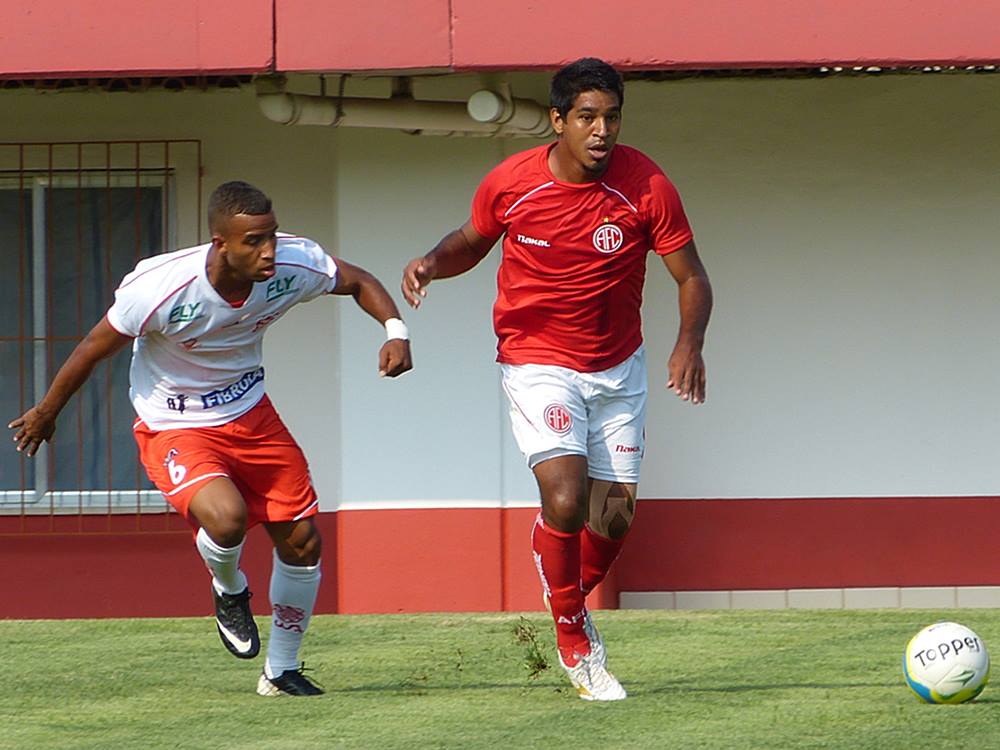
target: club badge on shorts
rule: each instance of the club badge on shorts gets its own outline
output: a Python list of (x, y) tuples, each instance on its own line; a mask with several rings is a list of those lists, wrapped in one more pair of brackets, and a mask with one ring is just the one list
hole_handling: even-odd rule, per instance
[(568, 433), (572, 426), (572, 417), (569, 411), (561, 404), (557, 403), (553, 403), (546, 407), (543, 414), (546, 425), (554, 432), (561, 435)]

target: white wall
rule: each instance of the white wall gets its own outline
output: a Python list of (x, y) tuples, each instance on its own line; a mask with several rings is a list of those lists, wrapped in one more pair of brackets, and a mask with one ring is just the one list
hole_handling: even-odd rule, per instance
[[(1000, 151), (995, 124), (1000, 113), (1000, 78), (993, 76), (912, 76), (856, 79), (715, 81), (632, 86), (627, 136), (648, 148), (674, 177), (682, 191), (715, 287), (717, 303), (707, 347), (711, 398), (703, 410), (688, 411), (667, 397), (653, 400), (644, 495), (685, 497), (992, 494), (1000, 490), (996, 459), (1000, 404), (995, 395), (1000, 307), (994, 285), (1000, 269), (999, 236)], [(645, 319), (653, 363), (667, 357), (666, 336), (655, 337), (656, 319), (673, 328), (673, 303), (667, 294), (657, 297), (651, 285)]]
[[(985, 74), (817, 79), (731, 79), (628, 83), (622, 141), (640, 147), (661, 163), (680, 189), (717, 296), (708, 339), (709, 402), (693, 409), (663, 391), (665, 361), (677, 327), (675, 287), (657, 258), (650, 261), (645, 318), (652, 393), (643, 497), (739, 497), (993, 494), (999, 489), (995, 474), (999, 406), (992, 389), (1000, 363), (997, 331), (1000, 217), (1000, 149), (994, 126), (1000, 112), (1000, 77)], [(430, 505), (531, 504), (537, 493), (510, 436), (496, 373), (490, 318), (497, 250), (464, 278), (435, 283), (422, 310), (404, 313), (412, 331), (416, 370), (398, 381), (379, 381), (374, 372), (381, 331), (347, 300), (324, 300), (299, 308), (273, 327), (266, 348), (269, 390), (309, 456), (324, 507), (379, 507), (415, 500)], [(123, 94), (44, 94), (0, 91), (0, 139), (15, 140), (194, 137), (203, 139), (206, 192), (225, 179), (248, 179), (271, 193), (283, 226), (314, 237), (336, 253), (377, 273), (399, 302), (400, 267), (467, 218), (472, 191), (483, 174), (505, 155), (536, 142), (415, 137), (397, 132), (277, 126), (259, 116), (250, 91)], [(420, 83), (418, 96), (459, 96), (475, 89), (475, 78), (455, 76)], [(515, 93), (545, 99), (545, 76), (516, 76)]]

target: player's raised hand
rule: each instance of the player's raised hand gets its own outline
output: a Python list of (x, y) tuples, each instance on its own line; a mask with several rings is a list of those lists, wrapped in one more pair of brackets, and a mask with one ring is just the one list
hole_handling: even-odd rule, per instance
[(671, 389), (684, 401), (689, 401), (693, 404), (704, 403), (706, 395), (706, 380), (705, 365), (700, 351), (696, 348), (684, 345), (678, 341), (668, 363), (669, 378), (666, 386)]
[(415, 309), (420, 306), (422, 298), (426, 296), (426, 288), (435, 276), (437, 263), (425, 256), (410, 261), (404, 270), (401, 288), (404, 297), (409, 305)]
[(40, 410), (36, 407), (32, 407), (20, 417), (10, 422), (7, 427), (16, 431), (13, 437), (16, 446), (16, 450), (25, 452), (27, 456), (33, 457), (44, 441), (48, 441), (55, 432), (55, 418)]
[(379, 354), (379, 377), (396, 377), (412, 369), (412, 362), (409, 341), (404, 339), (389, 339), (382, 347)]

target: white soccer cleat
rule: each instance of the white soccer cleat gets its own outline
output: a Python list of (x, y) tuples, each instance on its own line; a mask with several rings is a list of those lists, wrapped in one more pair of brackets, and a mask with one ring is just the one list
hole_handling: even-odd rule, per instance
[(559, 660), (581, 699), (591, 701), (613, 701), (625, 699), (628, 695), (617, 679), (597, 660), (596, 655), (592, 653), (580, 658), (575, 666), (567, 666), (559, 655)]
[(592, 619), (589, 609), (585, 609), (584, 613), (583, 628), (590, 644), (591, 650), (591, 657), (603, 668), (607, 669), (607, 653), (604, 641), (596, 627)]
[[(584, 609), (584, 615), (583, 628), (590, 644), (592, 654), (604, 669), (607, 667), (607, 652), (605, 644), (602, 637), (596, 627), (590, 614), (589, 609)], [(552, 613), (548, 595), (543, 592), (543, 602), (547, 611), (551, 614)]]

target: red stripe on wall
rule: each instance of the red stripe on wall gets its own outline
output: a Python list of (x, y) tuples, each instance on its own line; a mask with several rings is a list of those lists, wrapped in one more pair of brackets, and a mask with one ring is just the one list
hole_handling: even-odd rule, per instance
[(897, 586), (994, 585), (1000, 582), (1000, 558), (993, 554), (1000, 521), (1000, 503), (996, 497), (960, 497), (956, 498), (912, 498), (669, 500), (640, 502), (633, 532), (618, 563), (618, 583), (621, 591), (656, 591)]
[[(899, 586), (996, 585), (1000, 580), (1000, 563), (992, 553), (1000, 520), (1000, 504), (995, 497), (949, 498), (694, 500), (641, 500), (633, 532), (610, 580), (590, 598), (591, 607), (615, 607), (618, 591), (667, 591)], [(324, 539), (323, 580), (316, 611), (323, 613), (539, 610), (540, 588), (530, 554), (529, 535), (536, 509), (355, 510), (319, 514), (316, 519)], [(142, 517), (140, 530), (135, 517), (58, 517), (0, 518), (0, 618), (180, 616), (211, 614), (209, 579), (188, 531), (175, 516)], [(254, 612), (266, 614), (272, 548), (262, 529), (253, 530), (244, 549), (244, 567), (256, 596)]]

